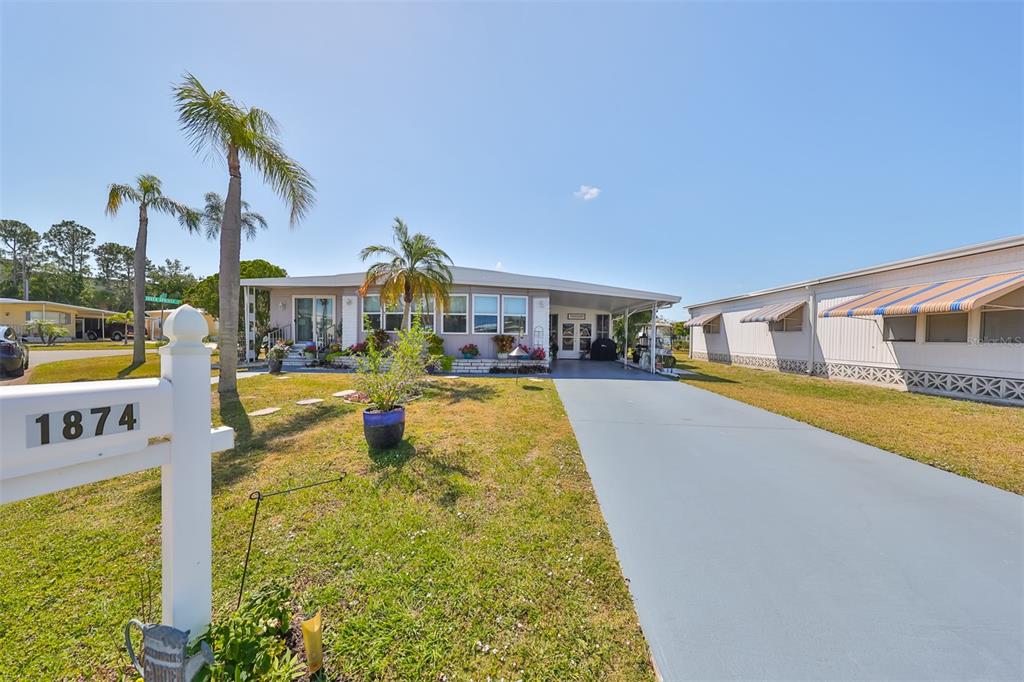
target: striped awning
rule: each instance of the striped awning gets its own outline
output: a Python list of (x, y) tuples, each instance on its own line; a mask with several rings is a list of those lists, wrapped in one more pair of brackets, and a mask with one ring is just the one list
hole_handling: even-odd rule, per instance
[(806, 304), (804, 300), (799, 300), (767, 305), (741, 318), (740, 323), (757, 322), (776, 322), (786, 317)]
[(722, 313), (712, 313), (695, 317), (684, 323), (684, 327), (689, 328), (691, 327), (702, 326), (711, 322), (720, 317)]
[(988, 275), (898, 287), (875, 291), (819, 313), (820, 317), (844, 317), (881, 315), (888, 316), (967, 311), (1000, 295), (1024, 285), (1024, 270), (993, 275)]

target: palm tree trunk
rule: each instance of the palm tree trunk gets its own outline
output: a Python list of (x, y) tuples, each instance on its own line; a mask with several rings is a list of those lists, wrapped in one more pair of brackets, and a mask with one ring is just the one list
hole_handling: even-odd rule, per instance
[(220, 234), (219, 311), (219, 379), (218, 390), (221, 394), (237, 392), (236, 376), (238, 357), (238, 323), (240, 272), (241, 206), (241, 177), (238, 150), (231, 145), (228, 150), (229, 186), (225, 202)]
[(23, 300), (28, 301), (29, 299), (29, 279), (30, 281), (29, 271), (28, 267), (23, 265), (22, 270)]
[[(146, 258), (148, 223), (147, 208), (145, 202), (140, 202), (139, 211), (139, 224), (134, 256), (133, 324), (134, 330), (133, 353), (132, 365), (142, 365), (145, 361), (145, 293), (146, 271)], [(124, 331), (127, 338), (127, 324)]]
[(411, 321), (412, 323), (411, 313), (412, 297), (411, 290), (408, 284), (406, 284), (404, 294), (404, 328), (407, 330), (411, 330)]

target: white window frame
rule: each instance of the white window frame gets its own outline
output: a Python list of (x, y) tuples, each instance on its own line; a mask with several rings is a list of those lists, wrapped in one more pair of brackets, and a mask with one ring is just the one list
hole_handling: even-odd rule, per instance
[[(441, 306), (435, 305), (435, 316), (440, 315), (440, 322), (439, 327), (435, 318), (435, 333), (443, 336), (452, 335), (470, 335), (471, 325), (470, 295), (467, 293), (458, 293), (456, 294), (449, 294), (447, 298), (449, 301), (454, 298), (462, 298), (466, 300), (465, 312), (461, 313), (456, 313), (448, 312), (446, 308), (440, 311)], [(461, 332), (453, 332), (445, 331), (444, 326), (444, 315), (459, 316), (465, 318), (465, 331)]]
[(332, 303), (331, 325), (335, 327), (338, 323), (338, 307), (337, 296), (334, 294), (295, 294), (291, 296), (292, 313), (291, 311), (292, 323), (292, 337), (294, 337), (297, 331), (295, 327), (296, 303), (297, 299), (312, 299), (312, 314), (313, 342), (319, 344), (317, 329), (317, 324), (318, 318), (316, 314), (317, 299), (330, 299)]
[[(918, 315), (895, 315), (893, 316), (884, 316), (882, 321), (881, 330), (883, 342), (891, 344), (896, 343), (917, 343), (917, 337)], [(886, 338), (886, 326), (891, 324), (894, 319), (912, 320), (914, 326), (913, 339), (892, 339)]]
[[(388, 332), (390, 334), (396, 334), (403, 328), (405, 320), (405, 301), (399, 301), (400, 306), (400, 310), (392, 310), (388, 311), (382, 300), (381, 305), (381, 311), (382, 315), (381, 320), (381, 328)], [(386, 328), (388, 315), (395, 316), (399, 314), (402, 318), (398, 328), (390, 330)]]
[(500, 304), (499, 324), (500, 334), (506, 334), (505, 327), (505, 319), (506, 315), (505, 308), (505, 301), (508, 299), (518, 299), (524, 301), (524, 312), (521, 314), (513, 314), (517, 317), (521, 316), (524, 318), (523, 325), (523, 331), (515, 335), (522, 337), (529, 336), (529, 297), (526, 295), (508, 295), (502, 294)]
[(702, 333), (706, 335), (718, 334), (721, 333), (721, 318), (717, 318), (702, 325)]
[[(473, 294), (473, 309), (471, 313), (472, 324), (471, 327), (473, 334), (491, 334), (491, 332), (477, 331), (476, 321), (475, 318), (477, 314), (476, 310), (477, 306), (477, 300), (480, 298), (492, 298), (496, 299), (496, 310), (495, 314), (496, 320), (496, 330), (493, 334), (501, 334), (501, 296), (498, 294)], [(480, 313), (484, 315), (490, 315), (490, 313)]]
[[(381, 298), (379, 294), (369, 294), (360, 297), (360, 328), (362, 332), (368, 334), (372, 333), (377, 330), (371, 328), (366, 328), (365, 323), (366, 317), (376, 315), (379, 321), (380, 329), (383, 329), (384, 321), (383, 316), (384, 306), (380, 300)], [(378, 305), (379, 309), (377, 313), (367, 313), (365, 309), (365, 300), (369, 298), (374, 298), (378, 299)]]
[(414, 304), (410, 319), (429, 316), (431, 318), (430, 329), (432, 332), (437, 333), (437, 312), (438, 308), (436, 299), (432, 296), (428, 296), (422, 298), (422, 304), (427, 308), (433, 308), (433, 310), (422, 313), (418, 313), (416, 309), (417, 306)]

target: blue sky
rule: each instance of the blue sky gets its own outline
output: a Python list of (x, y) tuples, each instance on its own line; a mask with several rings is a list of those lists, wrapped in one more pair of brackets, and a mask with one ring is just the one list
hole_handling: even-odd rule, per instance
[[(204, 191), (226, 192), (226, 168), (194, 155), (178, 130), (169, 90), (185, 71), (251, 105), (268, 109), (282, 125), (285, 148), (317, 178), (318, 204), (299, 228), (288, 229), (286, 208), (252, 172), (245, 173), (242, 195), (271, 221), (271, 229), (243, 247), (243, 258), (267, 258), (297, 275), (359, 270), (358, 249), (386, 239), (394, 215), (436, 238), (458, 264), (666, 291), (692, 302), (1024, 232), (1022, 4), (951, 3), (415, 4), (37, 4), (3, 2), (0, 98), (0, 212), (42, 230), (63, 219), (74, 219), (97, 231), (98, 240), (134, 244), (136, 214), (103, 215), (105, 186), (148, 171), (162, 177), (167, 195), (199, 205)], [(180, 258), (202, 276), (217, 268), (216, 246), (184, 235), (173, 220), (151, 220), (150, 258)]]

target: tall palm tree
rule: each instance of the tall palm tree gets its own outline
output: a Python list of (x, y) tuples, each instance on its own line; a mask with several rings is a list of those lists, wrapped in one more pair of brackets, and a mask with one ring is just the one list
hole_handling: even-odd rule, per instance
[(195, 76), (187, 73), (183, 81), (172, 89), (181, 128), (197, 153), (210, 150), (225, 156), (229, 175), (229, 181), (220, 231), (219, 321), (220, 375), (218, 390), (222, 393), (236, 393), (236, 374), (238, 358), (238, 312), (240, 288), (240, 247), (242, 226), (241, 161), (245, 160), (289, 205), (291, 226), (297, 224), (314, 203), (315, 188), (311, 177), (305, 169), (286, 154), (278, 138), (279, 128), (274, 119), (263, 110), (238, 104), (223, 90), (208, 91)]
[[(200, 216), (198, 211), (162, 195), (161, 179), (149, 174), (142, 174), (137, 177), (134, 185), (120, 184), (109, 185), (106, 209), (107, 216), (115, 216), (124, 203), (134, 203), (139, 205), (139, 220), (134, 259), (133, 313), (136, 320), (145, 320), (146, 253), (148, 233), (149, 210), (174, 216), (190, 233), (199, 230)], [(133, 364), (142, 364), (145, 360), (145, 334), (135, 331), (133, 346)]]
[(452, 275), (449, 265), (453, 264), (447, 253), (439, 247), (433, 238), (421, 233), (409, 234), (408, 227), (401, 219), (396, 217), (393, 227), (393, 238), (394, 246), (374, 245), (363, 248), (359, 255), (363, 261), (375, 256), (387, 259), (373, 264), (367, 270), (364, 281), (360, 289), (360, 295), (365, 296), (371, 287), (380, 286), (382, 305), (394, 304), (400, 301), (404, 302), (403, 328), (410, 329), (412, 303), (432, 296), (438, 305), (445, 304), (452, 281)]
[[(224, 202), (221, 196), (215, 192), (207, 192), (204, 197), (204, 206), (202, 220), (205, 233), (208, 239), (214, 239), (219, 236), (224, 212)], [(247, 201), (241, 200), (241, 226), (246, 238), (250, 241), (257, 236), (260, 229), (266, 229), (268, 225), (267, 221), (261, 214), (250, 211), (250, 206)]]

